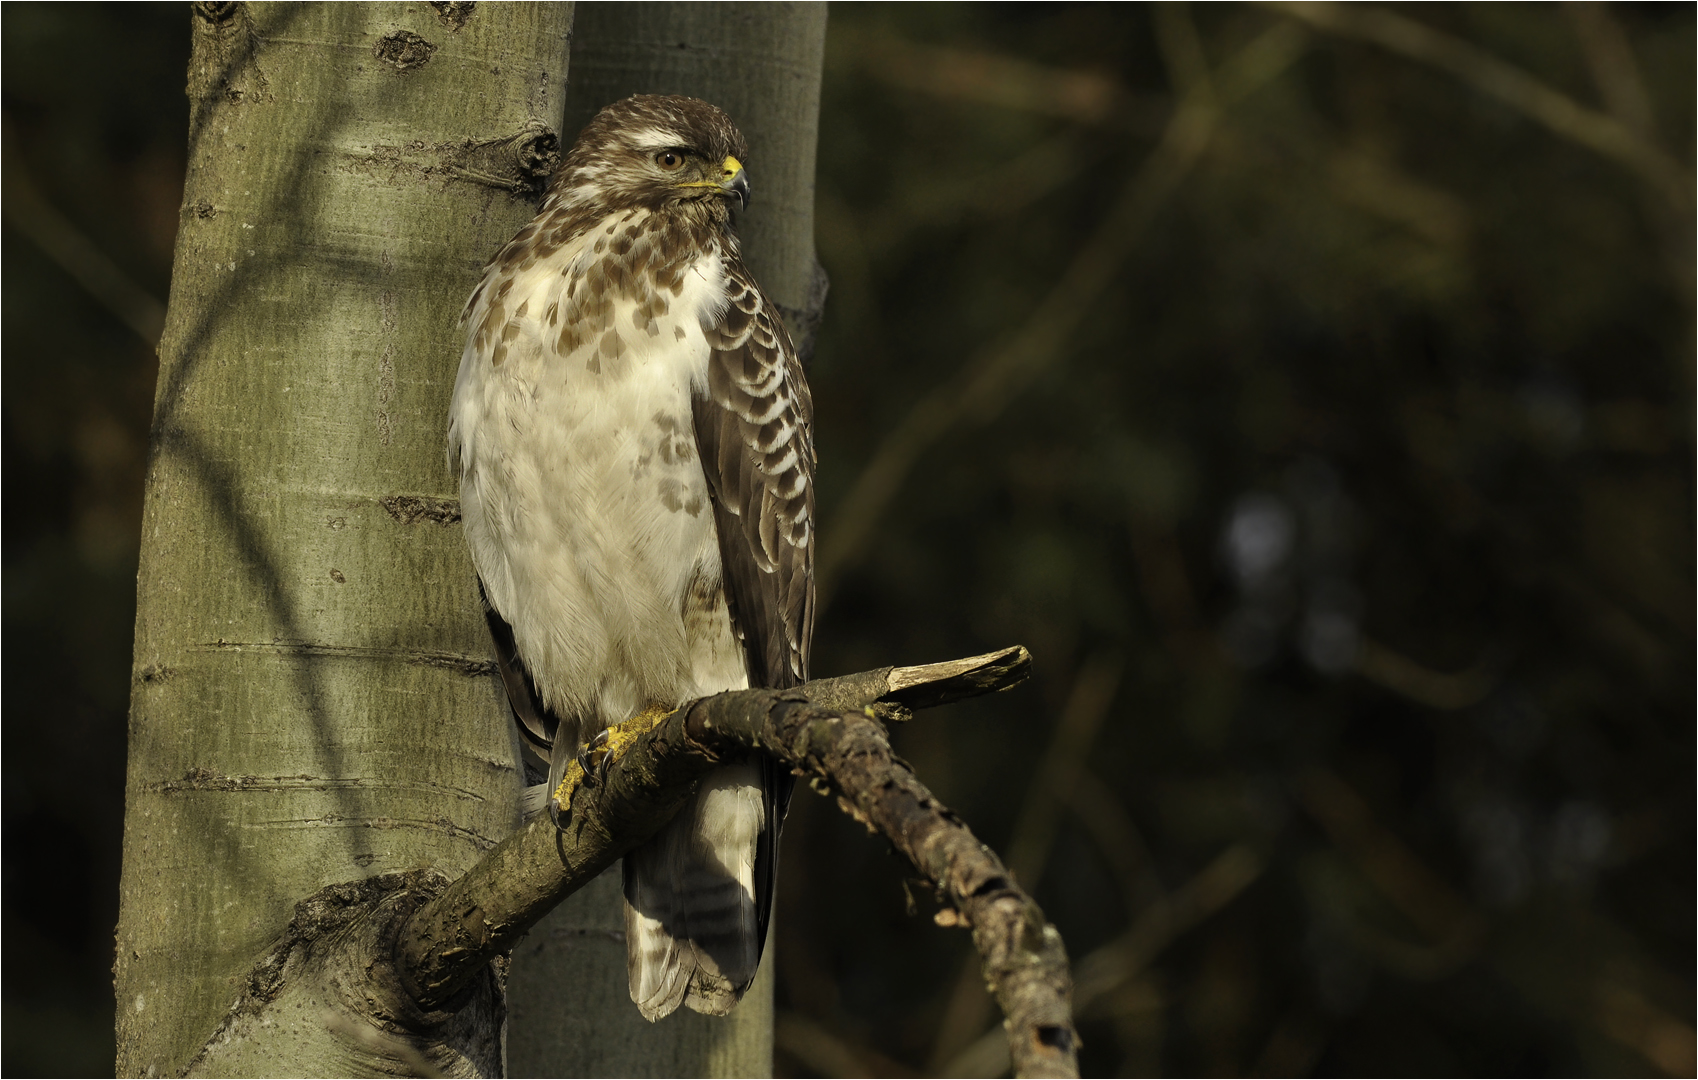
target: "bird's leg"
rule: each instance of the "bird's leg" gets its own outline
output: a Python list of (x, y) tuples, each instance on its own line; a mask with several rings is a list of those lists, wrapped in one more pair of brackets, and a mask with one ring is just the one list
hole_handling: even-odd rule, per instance
[(595, 784), (603, 777), (611, 760), (616, 758), (637, 738), (674, 712), (676, 708), (651, 702), (645, 708), (619, 724), (599, 732), (587, 747), (580, 750), (579, 763), (584, 771), (586, 783)]
[(601, 782), (611, 762), (618, 759), (638, 738), (674, 712), (675, 708), (658, 704), (651, 704), (640, 712), (619, 724), (601, 731), (586, 744), (582, 745), (563, 771), (548, 800), (548, 808), (552, 822), (558, 827), (563, 827), (562, 812), (570, 803), (572, 793), (579, 784), (593, 786)]
[[(579, 745), (576, 753), (562, 773), (560, 781), (551, 791), (546, 804), (552, 822), (557, 828), (564, 828), (561, 812), (569, 803), (572, 791), (580, 784), (595, 786), (601, 778), (601, 767), (610, 735), (609, 729), (602, 729), (591, 741)], [(602, 750), (602, 758), (593, 763), (590, 755)], [(564, 737), (563, 730), (557, 737)]]

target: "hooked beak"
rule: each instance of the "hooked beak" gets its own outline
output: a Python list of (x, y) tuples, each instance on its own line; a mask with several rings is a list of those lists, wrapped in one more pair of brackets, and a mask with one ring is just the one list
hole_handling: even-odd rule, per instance
[(744, 166), (733, 156), (728, 156), (722, 166), (722, 174), (721, 191), (729, 197), (735, 197), (738, 201), (740, 210), (746, 210), (750, 200), (750, 186)]

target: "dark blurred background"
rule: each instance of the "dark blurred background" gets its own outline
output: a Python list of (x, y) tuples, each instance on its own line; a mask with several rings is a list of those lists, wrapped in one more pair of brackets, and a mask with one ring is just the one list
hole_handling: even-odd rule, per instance
[[(823, 540), (819, 673), (949, 658), (1020, 641), (1038, 658), (1032, 683), (991, 700), (927, 715), (894, 734), (899, 752), (1013, 867), (1063, 933), (1074, 959), (1087, 1074), (1694, 1074), (1694, 6), (1684, 4), (1298, 8), (997, 4), (834, 7), (820, 139), (818, 244), (833, 288), (814, 366)], [(124, 741), (142, 469), (184, 161), (188, 16), (182, 5), (4, 6), (4, 910), (4, 1073), (95, 1076), (112, 1070), (111, 948), (123, 806)], [(779, 1074), (896, 1076), (998, 1069), (998, 1034), (964, 934), (931, 925), (935, 903), (886, 850), (823, 800), (801, 795), (788, 824), (779, 926)]]

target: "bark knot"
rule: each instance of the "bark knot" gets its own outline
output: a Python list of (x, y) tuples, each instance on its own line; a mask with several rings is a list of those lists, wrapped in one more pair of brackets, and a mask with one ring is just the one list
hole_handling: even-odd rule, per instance
[(393, 519), (404, 525), (412, 525), (425, 522), (446, 526), (459, 523), (461, 519), (461, 509), (458, 500), (406, 495), (395, 495), (382, 498), (379, 503)]
[(431, 6), (436, 12), (438, 18), (451, 32), (456, 33), (462, 30), (473, 14), (477, 3), (467, 0), (432, 0)]
[(373, 52), (377, 59), (391, 65), (399, 72), (404, 73), (424, 66), (439, 47), (412, 31), (396, 29), (382, 36), (375, 44)]

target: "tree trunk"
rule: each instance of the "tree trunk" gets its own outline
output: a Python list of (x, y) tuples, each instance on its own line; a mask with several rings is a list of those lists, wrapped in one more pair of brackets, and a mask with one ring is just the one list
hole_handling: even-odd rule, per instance
[[(739, 223), (747, 260), (766, 294), (780, 306), (805, 357), (825, 299), (825, 278), (815, 259), (813, 237), (814, 163), (826, 17), (825, 4), (587, 4), (578, 11), (572, 46), (572, 77), (561, 134), (568, 145), (600, 107), (635, 93), (687, 94), (719, 105), (738, 125), (749, 145), (752, 207)], [(683, 1009), (651, 1026), (629, 1001), (617, 867), (565, 901), (514, 952), (509, 988), (509, 1057), (514, 1075), (732, 1076), (771, 1075), (773, 971), (771, 940), (755, 984), (729, 1017), (705, 1017)]]
[[(570, 4), (201, 5), (194, 5), (189, 164), (155, 407), (139, 576), (124, 857), (115, 973), (119, 1075), (177, 1073), (202, 1047), (243, 989), (236, 981), (290, 920), (296, 903), (328, 885), (421, 867), (457, 875), (519, 823), (514, 737), (500, 697), (443, 455), (444, 416), (462, 341), (456, 317), (486, 258), (534, 213), (530, 194), (551, 168), (568, 59)], [(498, 1030), (482, 1032), (448, 1070), (501, 1068)], [(335, 1073), (334, 1058), (257, 1065), (280, 1074)]]

